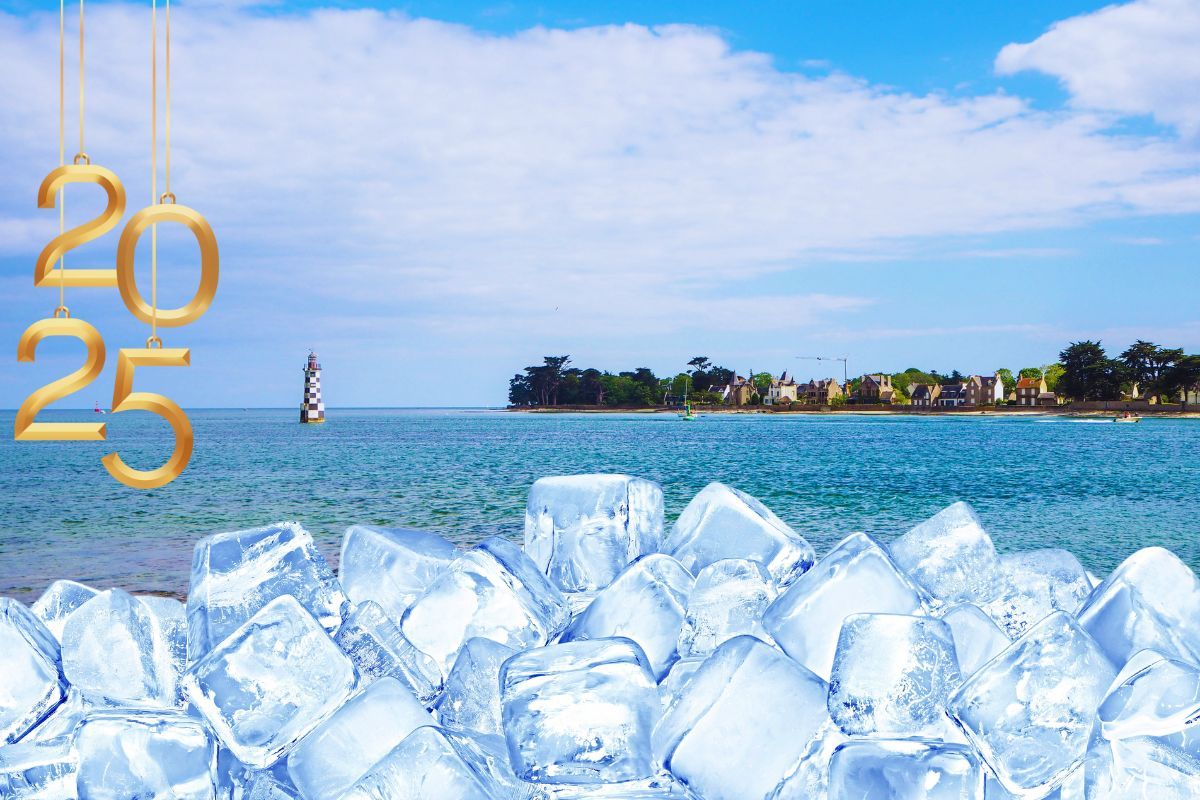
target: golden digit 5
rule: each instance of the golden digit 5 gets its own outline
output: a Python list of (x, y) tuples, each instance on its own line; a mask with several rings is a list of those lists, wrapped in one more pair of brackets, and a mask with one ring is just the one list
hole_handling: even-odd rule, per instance
[(132, 488), (151, 489), (166, 485), (180, 475), (189, 462), (193, 447), (193, 432), (186, 414), (175, 402), (159, 394), (131, 391), (135, 368), (139, 366), (188, 366), (190, 362), (190, 350), (185, 348), (158, 349), (152, 348), (123, 348), (119, 352), (113, 398), (112, 413), (133, 410), (149, 411), (166, 419), (174, 432), (175, 444), (172, 454), (164, 466), (151, 470), (139, 470), (129, 467), (115, 451), (101, 458), (104, 466), (115, 479)]
[(144, 208), (131, 217), (122, 232), (117, 249), (117, 285), (125, 305), (136, 318), (148, 324), (154, 319), (154, 310), (145, 301), (137, 287), (134, 272), (134, 258), (137, 242), (144, 231), (152, 225), (165, 222), (178, 222), (189, 228), (195, 236), (200, 250), (201, 274), (196, 293), (186, 305), (175, 309), (158, 309), (157, 324), (164, 327), (177, 327), (193, 322), (206, 312), (215, 295), (219, 274), (219, 257), (216, 239), (211, 227), (202, 215), (191, 208), (170, 203), (162, 203)]
[(68, 318), (51, 318), (37, 321), (25, 330), (18, 343), (18, 362), (34, 362), (37, 345), (43, 338), (60, 336), (77, 338), (87, 345), (87, 358), (84, 365), (74, 372), (39, 389), (28, 396), (17, 412), (14, 425), (14, 439), (19, 440), (61, 440), (82, 441), (105, 440), (107, 427), (101, 423), (35, 422), (36, 414), (48, 404), (77, 391), (90, 383), (100, 374), (105, 362), (105, 346), (99, 333), (94, 327), (80, 319)]
[[(56, 285), (60, 276), (60, 268), (53, 265), (67, 252), (112, 230), (124, 214), (126, 202), (125, 191), (118, 177), (111, 170), (88, 164), (61, 166), (50, 172), (43, 181), (38, 190), (38, 208), (54, 208), (63, 186), (69, 183), (94, 183), (103, 188), (107, 196), (107, 206), (99, 216), (57, 236), (42, 250), (36, 262), (34, 281), (36, 288)], [(85, 269), (67, 269), (62, 277), (64, 286), (79, 287), (111, 287), (117, 284), (116, 269), (89, 268)]]

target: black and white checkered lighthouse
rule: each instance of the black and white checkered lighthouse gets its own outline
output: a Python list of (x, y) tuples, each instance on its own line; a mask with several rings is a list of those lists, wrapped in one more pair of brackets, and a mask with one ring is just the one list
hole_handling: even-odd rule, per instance
[(310, 351), (304, 371), (305, 379), (304, 396), (300, 413), (300, 423), (321, 423), (325, 422), (324, 408), (321, 391), (321, 367), (314, 352)]

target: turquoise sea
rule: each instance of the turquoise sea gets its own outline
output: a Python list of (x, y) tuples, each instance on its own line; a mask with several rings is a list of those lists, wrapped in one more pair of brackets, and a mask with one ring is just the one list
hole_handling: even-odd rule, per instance
[[(129, 489), (108, 478), (99, 457), (116, 448), (133, 467), (150, 468), (162, 463), (171, 447), (169, 429), (155, 417), (135, 413), (108, 417), (109, 440), (95, 443), (15, 442), (8, 433), (0, 438), (0, 594), (30, 600), (58, 576), (140, 592), (186, 593), (192, 546), (204, 534), (295, 518), (304, 524), (334, 560), (344, 527), (357, 522), (430, 528), (466, 545), (493, 534), (521, 537), (526, 489), (539, 475), (627, 471), (662, 483), (670, 518), (709, 480), (725, 481), (758, 497), (822, 551), (855, 529), (890, 538), (951, 502), (962, 498), (974, 503), (1002, 551), (1061, 546), (1074, 552), (1086, 566), (1101, 575), (1140, 546), (1163, 545), (1200, 568), (1200, 420), (1144, 420), (1138, 426), (1060, 417), (1005, 418), (996, 416), (710, 415), (690, 424), (670, 415), (527, 414), (472, 410), (332, 410), (323, 426), (302, 426), (290, 410), (190, 410), (197, 445), (190, 466), (181, 478), (163, 489), (146, 492)], [(62, 412), (41, 418), (94, 420), (92, 412)], [(11, 431), (13, 412), (0, 412), (0, 430)]]

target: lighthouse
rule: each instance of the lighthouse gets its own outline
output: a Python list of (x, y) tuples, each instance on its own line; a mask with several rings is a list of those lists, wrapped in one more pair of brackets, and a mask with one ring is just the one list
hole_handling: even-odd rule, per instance
[(321, 367), (314, 352), (310, 351), (306, 365), (303, 370), (305, 378), (304, 397), (300, 412), (300, 423), (321, 423), (325, 421), (320, 379)]

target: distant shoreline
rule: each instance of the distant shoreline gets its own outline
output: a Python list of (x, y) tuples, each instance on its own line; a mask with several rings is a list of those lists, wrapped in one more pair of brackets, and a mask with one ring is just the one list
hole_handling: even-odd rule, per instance
[[(1124, 409), (1090, 409), (1005, 407), (1001, 409), (932, 409), (928, 410), (902, 406), (892, 409), (844, 407), (820, 409), (814, 408), (779, 410), (758, 406), (698, 408), (693, 411), (699, 415), (801, 415), (810, 416), (833, 415), (914, 416), (970, 417), (1112, 417), (1121, 413)], [(679, 414), (682, 409), (658, 407), (600, 407), (558, 406), (554, 407), (509, 407), (504, 410), (513, 413), (544, 414)], [(1171, 419), (1200, 419), (1200, 409), (1187, 411), (1167, 410), (1161, 411), (1140, 409), (1135, 412), (1138, 416)]]

